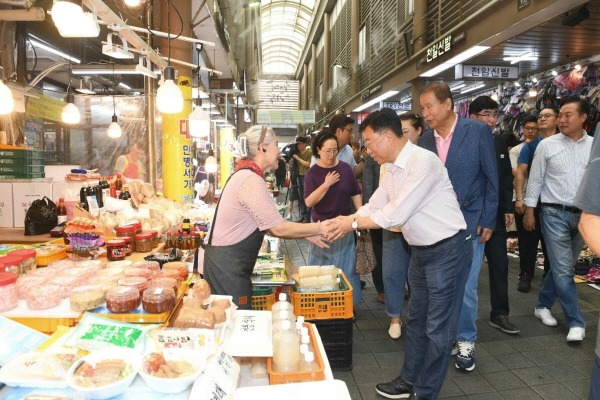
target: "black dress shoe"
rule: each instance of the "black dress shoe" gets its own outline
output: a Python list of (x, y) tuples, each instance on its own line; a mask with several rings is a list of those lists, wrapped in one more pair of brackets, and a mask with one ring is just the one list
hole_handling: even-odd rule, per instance
[(531, 287), (531, 283), (532, 277), (526, 275), (522, 275), (519, 279), (517, 290), (521, 292), (526, 293), (530, 291)]
[(361, 289), (364, 289), (366, 286), (366, 281), (362, 281), (361, 279)]
[(409, 398), (412, 394), (412, 386), (404, 381), (400, 376), (390, 382), (386, 383), (380, 383), (376, 385), (376, 392), (380, 395), (387, 398), (392, 399), (405, 399)]

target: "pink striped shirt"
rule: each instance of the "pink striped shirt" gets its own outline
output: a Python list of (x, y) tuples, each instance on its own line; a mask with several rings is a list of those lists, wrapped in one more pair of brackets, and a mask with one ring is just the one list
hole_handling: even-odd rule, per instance
[(453, 133), (456, 127), (458, 119), (458, 115), (454, 112), (455, 120), (452, 127), (450, 132), (445, 139), (441, 136), (434, 129), (434, 134), (438, 155), (443, 164), (445, 165), (446, 160), (449, 149), (453, 135)]

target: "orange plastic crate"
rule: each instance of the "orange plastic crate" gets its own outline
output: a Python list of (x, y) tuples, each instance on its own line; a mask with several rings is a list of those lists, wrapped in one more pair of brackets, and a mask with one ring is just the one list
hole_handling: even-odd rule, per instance
[(251, 303), (252, 310), (256, 310), (269, 311), (271, 310), (272, 306), (275, 302), (275, 293), (265, 295), (253, 295)]
[(353, 289), (343, 273), (342, 278), (344, 282), (349, 289), (331, 292), (298, 292), (291, 288), (290, 293), (291, 301), (294, 307), (294, 313), (298, 316), (303, 315), (306, 320), (321, 319), (345, 319), (353, 317)]
[(305, 322), (304, 326), (308, 328), (310, 339), (313, 346), (313, 352), (315, 356), (315, 361), (318, 366), (318, 369), (314, 371), (306, 371), (302, 372), (298, 371), (292, 372), (277, 372), (273, 371), (273, 362), (272, 357), (267, 358), (267, 369), (269, 376), (269, 385), (297, 382), (316, 381), (325, 380), (324, 366), (323, 357), (319, 350), (315, 336), (313, 331), (314, 325)]

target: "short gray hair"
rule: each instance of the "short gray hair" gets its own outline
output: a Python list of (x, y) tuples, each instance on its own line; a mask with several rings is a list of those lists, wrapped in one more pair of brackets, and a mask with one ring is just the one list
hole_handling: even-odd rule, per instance
[(242, 154), (246, 154), (241, 158), (254, 159), (258, 151), (258, 148), (261, 143), (265, 145), (276, 139), (276, 134), (272, 128), (262, 125), (253, 125), (244, 133), (238, 136), (238, 141)]

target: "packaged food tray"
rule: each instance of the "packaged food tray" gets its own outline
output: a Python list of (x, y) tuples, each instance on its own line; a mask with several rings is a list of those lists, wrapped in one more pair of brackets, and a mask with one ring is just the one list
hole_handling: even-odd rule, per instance
[(298, 316), (303, 315), (306, 320), (323, 319), (347, 319), (353, 317), (353, 290), (344, 274), (341, 274), (342, 287), (347, 287), (347, 290), (340, 290), (329, 292), (297, 292), (294, 288), (290, 288), (290, 293), (291, 301), (294, 307), (294, 313)]

